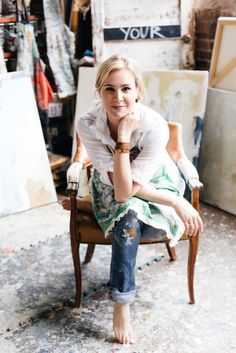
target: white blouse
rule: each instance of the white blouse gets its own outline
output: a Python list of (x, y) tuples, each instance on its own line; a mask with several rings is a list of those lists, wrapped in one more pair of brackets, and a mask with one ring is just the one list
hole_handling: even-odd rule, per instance
[[(131, 164), (133, 180), (141, 185), (147, 184), (151, 179), (159, 164), (165, 164), (172, 174), (174, 179), (182, 192), (184, 188), (184, 183), (176, 166), (165, 149), (169, 138), (169, 129), (166, 121), (160, 114), (144, 105), (138, 102), (136, 108), (139, 112), (141, 117), (141, 123), (139, 128), (132, 133), (130, 143), (130, 148), (137, 146), (141, 151), (135, 160)], [(111, 138), (105, 110), (100, 103), (97, 107), (81, 116), (77, 122), (75, 127), (78, 134), (84, 144), (93, 164), (94, 168), (98, 170), (102, 182), (106, 184), (111, 185), (108, 172), (113, 172), (114, 164), (113, 155), (108, 146), (110, 146), (114, 151), (116, 142)]]

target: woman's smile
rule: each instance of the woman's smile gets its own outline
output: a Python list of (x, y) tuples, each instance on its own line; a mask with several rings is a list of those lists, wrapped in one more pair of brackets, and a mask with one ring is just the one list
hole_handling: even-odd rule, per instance
[(121, 110), (126, 107), (124, 106), (118, 105), (116, 106), (112, 105), (112, 108), (116, 110)]

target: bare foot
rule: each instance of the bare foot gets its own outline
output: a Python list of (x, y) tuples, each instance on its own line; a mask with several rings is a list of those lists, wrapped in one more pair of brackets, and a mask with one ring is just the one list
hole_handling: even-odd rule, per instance
[(124, 344), (133, 343), (133, 334), (130, 319), (130, 308), (129, 304), (121, 303), (116, 303), (114, 304), (113, 317), (113, 328), (115, 336), (115, 337), (118, 341), (120, 343)]
[[(78, 197), (76, 198), (77, 202), (77, 209), (88, 212), (90, 212), (92, 211), (92, 207), (91, 202), (87, 201), (80, 197)], [(62, 206), (65, 210), (70, 210), (71, 208), (70, 199), (71, 198), (67, 197), (66, 198), (62, 200), (61, 204)]]

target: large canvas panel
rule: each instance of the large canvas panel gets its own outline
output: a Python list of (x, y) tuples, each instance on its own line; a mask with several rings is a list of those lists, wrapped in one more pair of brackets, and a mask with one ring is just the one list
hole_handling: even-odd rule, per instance
[(235, 105), (236, 97), (236, 93), (228, 91), (213, 88), (209, 88), (208, 92), (207, 103), (203, 133), (201, 151), (201, 162), (200, 175), (205, 187), (200, 197), (205, 201), (224, 210), (236, 215), (236, 163), (235, 152), (236, 130), (236, 109)]
[(0, 75), (0, 139), (1, 143), (0, 156), (1, 163), (0, 184), (0, 217), (57, 201), (57, 198), (51, 172), (44, 140), (41, 127), (32, 84), (31, 79), (25, 72), (14, 72)]
[(168, 121), (175, 121), (181, 123), (183, 132), (183, 142), (186, 154), (191, 161), (198, 167), (198, 160), (202, 129), (206, 102), (208, 82), (208, 72), (204, 71), (178, 70), (158, 70), (154, 71), (144, 71), (143, 75), (146, 92), (146, 104), (157, 111)]

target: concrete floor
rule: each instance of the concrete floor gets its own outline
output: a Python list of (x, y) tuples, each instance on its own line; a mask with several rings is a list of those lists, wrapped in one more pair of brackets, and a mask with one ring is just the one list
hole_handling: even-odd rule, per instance
[(187, 242), (180, 242), (177, 247), (178, 260), (170, 264), (164, 245), (141, 247), (138, 256), (137, 285), (138, 289), (136, 301), (132, 306), (132, 317), (136, 340), (135, 344), (123, 346), (113, 341), (111, 320), (112, 316), (112, 305), (103, 286), (108, 280), (110, 256), (110, 247), (97, 247), (92, 262), (83, 269), (83, 283), (84, 295), (82, 308), (77, 310), (72, 307), (74, 292), (74, 279), (68, 232), (69, 212), (63, 210), (59, 204), (52, 204), (0, 219), (0, 353), (24, 352), (29, 353), (89, 353), (126, 353), (236, 353), (236, 217), (205, 204), (201, 206), (205, 227), (201, 239), (196, 271), (195, 291), (196, 305), (188, 305), (187, 283), (186, 282)]

